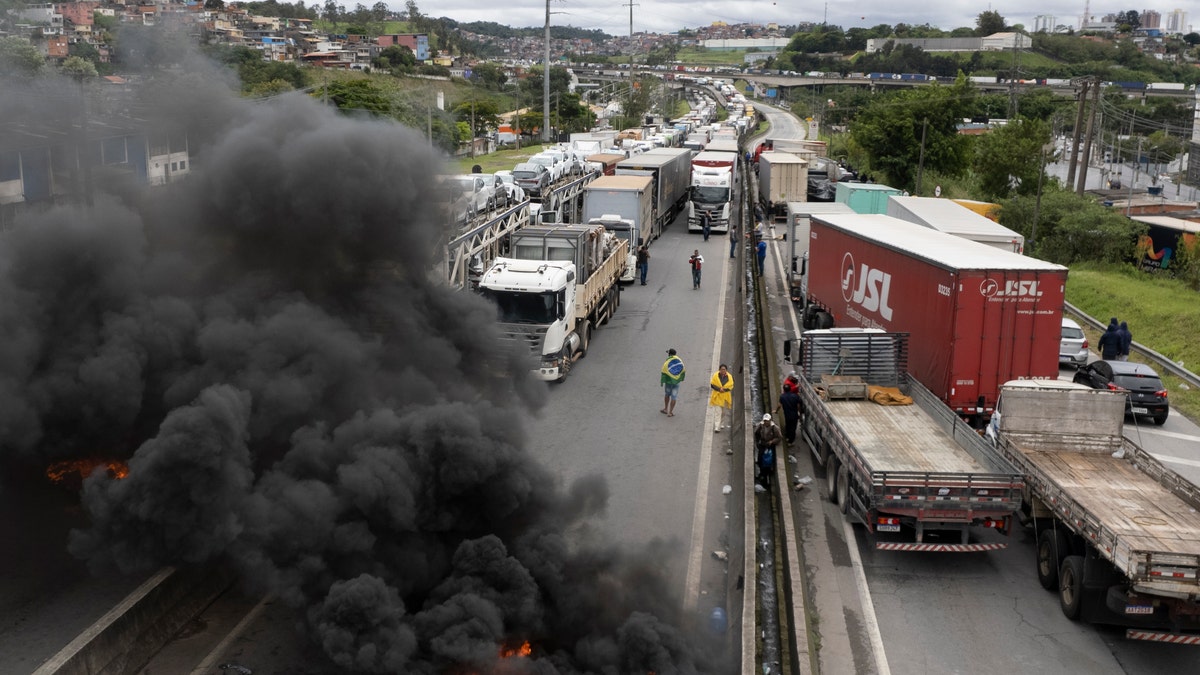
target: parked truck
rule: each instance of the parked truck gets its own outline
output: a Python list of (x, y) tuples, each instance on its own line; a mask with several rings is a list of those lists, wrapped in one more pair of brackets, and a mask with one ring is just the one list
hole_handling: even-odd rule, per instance
[(838, 213), (854, 213), (847, 204), (835, 202), (821, 202), (791, 201), (786, 204), (787, 215), (786, 238), (788, 242), (790, 264), (786, 274), (792, 301), (803, 305), (806, 290), (805, 285), (805, 272), (807, 265), (811, 228), (812, 215)]
[(806, 296), (802, 314), (804, 328), (857, 326), (912, 333), (910, 373), (949, 406), (982, 430), (993, 409), (1001, 384), (1014, 379), (1057, 379), (1062, 310), (1067, 268), (987, 246), (884, 215), (823, 214), (811, 217), (809, 257), (804, 281)]
[(608, 232), (603, 225), (530, 226), (518, 230), (511, 235), (511, 257), (496, 258), (481, 278), (479, 288), (483, 295), (496, 303), (499, 314), (499, 323), (507, 338), (527, 346), (536, 362), (532, 372), (543, 381), (560, 381), (566, 378), (575, 362), (586, 355), (593, 329), (606, 323), (619, 305), (620, 289), (618, 282), (627, 264), (628, 242)]
[(729, 224), (733, 217), (733, 200), (737, 177), (738, 153), (705, 151), (697, 154), (692, 158), (690, 197), (687, 208), (687, 220), (689, 232), (701, 232), (703, 228), (703, 216), (708, 215), (711, 232), (728, 232)]
[(1023, 253), (1024, 239), (1022, 235), (952, 200), (926, 197), (892, 195), (887, 198), (886, 214), (927, 227), (958, 236), (1003, 250), (1019, 253)]
[(704, 150), (708, 142), (707, 134), (700, 132), (691, 132), (686, 138), (683, 144), (683, 147), (694, 153), (698, 153)]
[(652, 237), (657, 239), (681, 211), (688, 196), (691, 166), (691, 151), (684, 149), (658, 148), (620, 161), (616, 168), (616, 175), (650, 176), (652, 183), (652, 200), (653, 222)]
[(972, 540), (971, 533), (990, 529), (1006, 536), (1011, 532), (1022, 497), (1023, 484), (1020, 474), (951, 410), (907, 374), (908, 334), (862, 329), (811, 330), (802, 334), (799, 385), (801, 400), (800, 431), (827, 477), (829, 498), (851, 519), (861, 522), (875, 539), (877, 550), (972, 552), (1005, 548), (1008, 544), (994, 534)]
[(705, 147), (705, 151), (718, 152), (730, 152), (736, 154), (740, 153), (739, 143), (735, 137), (717, 135), (713, 137)]
[(759, 200), (763, 205), (768, 218), (773, 221), (778, 217), (786, 216), (788, 202), (805, 201), (808, 183), (807, 172), (807, 161), (791, 153), (775, 151), (761, 153), (758, 165), (759, 169)]
[(1200, 489), (1170, 469), (1123, 435), (1125, 392), (1098, 390), (1066, 381), (1013, 381), (1005, 384), (986, 436), (1025, 477), (1024, 518), (1033, 526), (1037, 545), (1036, 572), (1042, 587), (1057, 592), (1062, 611), (1068, 618), (1126, 627), (1127, 639), (1200, 645), (1200, 502)]
[(636, 267), (636, 248), (644, 244), (649, 246), (653, 238), (653, 183), (651, 177), (642, 175), (626, 176), (600, 176), (592, 182), (585, 189), (582, 223), (602, 224), (608, 231), (626, 242), (627, 265), (620, 280), (626, 283), (633, 283)]

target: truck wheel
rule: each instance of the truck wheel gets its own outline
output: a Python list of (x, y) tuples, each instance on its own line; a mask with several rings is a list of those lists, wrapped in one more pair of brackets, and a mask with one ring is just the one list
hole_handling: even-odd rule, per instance
[(831, 456), (828, 460), (826, 467), (827, 488), (829, 501), (834, 504), (838, 504), (838, 498), (839, 498), (837, 481), (838, 471), (840, 467), (837, 459)]
[(852, 496), (848, 483), (848, 471), (847, 466), (843, 465), (839, 467), (837, 475), (837, 490), (839, 498), (839, 504), (841, 512), (845, 515), (849, 513)]
[(1082, 556), (1073, 555), (1065, 557), (1059, 572), (1059, 596), (1061, 609), (1066, 617), (1072, 620), (1077, 620), (1081, 612), (1083, 590), (1084, 560)]
[(1069, 551), (1069, 543), (1065, 533), (1056, 528), (1048, 528), (1041, 531), (1037, 544), (1037, 571), (1039, 582), (1046, 590), (1056, 590), (1059, 586), (1058, 572), (1064, 559)]
[(817, 329), (825, 329), (832, 328), (834, 324), (833, 318), (829, 313), (822, 311), (818, 311), (815, 316), (815, 321)]
[(564, 348), (562, 355), (562, 364), (559, 377), (557, 381), (560, 382), (564, 381), (567, 377), (571, 369), (573, 363), (572, 359), (572, 355), (567, 348)]

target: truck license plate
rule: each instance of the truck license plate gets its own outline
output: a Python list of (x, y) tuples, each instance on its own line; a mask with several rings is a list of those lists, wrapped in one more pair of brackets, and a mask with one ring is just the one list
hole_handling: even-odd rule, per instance
[(901, 526), (897, 524), (879, 524), (876, 528), (878, 532), (900, 532)]
[(1151, 605), (1126, 605), (1125, 612), (1127, 614), (1142, 615), (1149, 615), (1154, 613), (1154, 607)]
[(1144, 407), (1136, 407), (1136, 406), (1132, 408), (1133, 413), (1138, 414), (1148, 414), (1148, 409)]

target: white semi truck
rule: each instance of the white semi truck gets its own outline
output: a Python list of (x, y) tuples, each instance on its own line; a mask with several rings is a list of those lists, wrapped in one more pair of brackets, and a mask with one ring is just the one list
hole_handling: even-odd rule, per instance
[(601, 224), (584, 225), (530, 226), (516, 231), (511, 238), (511, 257), (497, 258), (481, 278), (479, 288), (482, 294), (496, 303), (501, 327), (508, 338), (525, 345), (536, 362), (532, 369), (534, 375), (545, 381), (560, 381), (566, 378), (574, 363), (586, 354), (593, 329), (606, 323), (619, 305), (619, 281), (627, 264), (628, 242), (607, 231)]
[(727, 232), (732, 217), (733, 201), (737, 175), (738, 152), (712, 152), (704, 151), (695, 155), (692, 160), (692, 166), (690, 196), (687, 208), (688, 232), (703, 232), (703, 219), (706, 214), (709, 219), (711, 232), (720, 233)]

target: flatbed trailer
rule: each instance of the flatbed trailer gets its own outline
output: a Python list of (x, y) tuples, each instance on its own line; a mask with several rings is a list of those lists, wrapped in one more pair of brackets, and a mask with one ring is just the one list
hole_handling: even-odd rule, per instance
[[(858, 328), (806, 331), (801, 340), (800, 394), (802, 402), (800, 430), (815, 458), (825, 468), (830, 499), (850, 518), (862, 523), (873, 536), (888, 532), (888, 539), (876, 537), (876, 548), (886, 550), (965, 552), (996, 550), (1008, 546), (1002, 541), (970, 541), (971, 526), (993, 529), (1007, 536), (1020, 503), (1023, 487), (1021, 475), (945, 405), (905, 372), (907, 335)], [(898, 388), (913, 399), (913, 405), (882, 405), (866, 399), (867, 385)], [(949, 532), (958, 534), (956, 543), (941, 535)], [(929, 532), (939, 533), (935, 541), (925, 541)]]
[(1123, 435), (1125, 394), (1092, 389), (1069, 382), (1019, 381), (1006, 383), (988, 435), (1001, 453), (1025, 476), (1027, 492), (1025, 514), (1037, 537), (1037, 575), (1043, 587), (1058, 592), (1061, 608), (1067, 617), (1126, 627), (1129, 639), (1200, 645), (1200, 490)]

